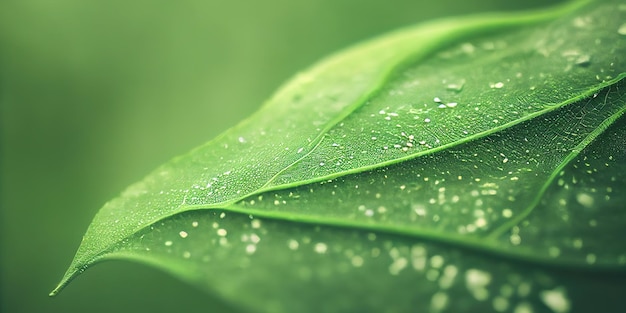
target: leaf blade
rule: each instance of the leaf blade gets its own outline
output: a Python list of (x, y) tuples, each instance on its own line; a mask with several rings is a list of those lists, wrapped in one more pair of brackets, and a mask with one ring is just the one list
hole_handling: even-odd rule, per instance
[[(353, 164), (342, 162), (334, 167), (319, 168), (326, 164), (325, 160), (334, 160), (342, 155), (351, 155), (343, 151), (337, 152), (338, 148), (347, 147), (334, 143), (344, 135), (352, 133), (341, 129), (346, 125), (352, 125), (352, 130), (369, 115), (376, 114), (385, 115), (385, 121), (390, 121), (400, 116), (388, 115), (386, 109), (377, 110), (377, 103), (395, 102), (389, 100), (394, 83), (403, 86), (412, 81), (411, 70), (425, 75), (431, 81), (419, 88), (431, 89), (442, 77), (457, 73), (469, 73), (470, 69), (462, 67), (463, 59), (456, 59), (455, 51), (467, 49), (467, 45), (445, 50), (440, 58), (432, 57), (431, 53), (439, 49), (449, 41), (456, 41), (469, 34), (492, 30), (494, 25), (508, 25), (512, 27), (533, 23), (569, 12), (572, 7), (538, 14), (520, 15), (512, 21), (507, 16), (497, 16), (491, 19), (479, 18), (450, 23), (444, 22), (440, 24), (440, 33), (436, 33), (428, 46), (417, 52), (406, 49), (398, 56), (393, 53), (383, 59), (383, 66), (376, 67), (374, 78), (362, 85), (366, 87), (352, 89), (350, 93), (340, 95), (354, 100), (316, 95), (315, 101), (322, 99), (332, 104), (319, 107), (329, 110), (322, 117), (326, 122), (315, 122), (297, 131), (293, 119), (277, 129), (280, 136), (296, 131), (303, 137), (298, 140), (286, 140), (290, 146), (270, 145), (262, 149), (273, 152), (269, 161), (278, 161), (276, 167), (264, 168), (267, 164), (257, 162), (254, 156), (250, 158), (249, 148), (253, 146), (258, 148), (256, 140), (247, 135), (240, 136), (240, 132), (250, 124), (259, 137), (263, 136), (264, 125), (271, 125), (276, 117), (272, 109), (288, 117), (292, 108), (283, 104), (289, 101), (307, 103), (295, 95), (303, 91), (301, 85), (309, 83), (310, 78), (302, 76), (276, 94), (256, 118), (242, 124), (229, 133), (196, 150), (186, 157), (176, 159), (158, 170), (143, 181), (131, 187), (120, 197), (107, 204), (97, 216), (87, 233), (75, 260), (55, 293), (74, 276), (96, 261), (122, 254), (117, 249), (123, 248), (134, 234), (155, 226), (159, 220), (166, 221), (185, 210), (225, 208), (231, 211), (253, 213), (262, 216), (284, 219), (333, 224), (332, 218), (323, 212), (308, 215), (293, 208), (287, 211), (273, 210), (270, 203), (265, 209), (254, 209), (237, 201), (252, 194), (281, 192), (292, 187), (325, 179), (350, 176), (377, 168), (391, 166), (395, 163), (446, 153), (469, 143), (491, 140), (497, 135), (556, 112), (572, 109), (582, 99), (595, 93), (608, 86), (618, 86), (624, 75), (624, 50), (623, 39), (615, 29), (605, 31), (600, 42), (615, 41), (608, 56), (600, 54), (590, 59), (588, 53), (569, 49), (566, 43), (558, 44), (556, 49), (539, 40), (558, 39), (564, 29), (570, 30), (581, 27), (573, 17), (555, 24), (547, 36), (531, 35), (523, 32), (506, 37), (511, 51), (517, 52), (509, 55), (487, 52), (487, 47), (482, 55), (471, 57), (472, 62), (487, 64), (496, 60), (506, 60), (526, 55), (529, 60), (540, 60), (534, 63), (529, 61), (509, 67), (508, 77), (525, 65), (534, 64), (533, 69), (555, 60), (555, 66), (569, 65), (557, 77), (551, 76), (542, 81), (543, 87), (515, 88), (523, 92), (500, 95), (505, 99), (518, 99), (520, 106), (507, 109), (518, 113), (505, 117), (481, 113), (473, 114), (472, 109), (481, 108), (467, 106), (463, 114), (475, 119), (487, 117), (490, 121), (466, 134), (462, 132), (468, 124), (445, 122), (451, 113), (440, 113), (435, 108), (408, 113), (421, 115), (422, 122), (429, 123), (439, 120), (431, 116), (425, 118), (424, 114), (436, 114), (444, 120), (435, 131), (422, 126), (417, 133), (432, 137), (432, 141), (411, 139), (409, 132), (389, 133), (386, 141), (400, 138), (404, 143), (387, 155), (372, 156), (363, 163)], [(473, 90), (473, 95), (484, 98), (487, 93), (493, 91), (504, 91), (510, 85), (496, 79), (480, 86), (464, 81), (459, 84), (455, 81), (444, 86), (437, 86), (438, 90), (445, 88), (450, 99), (456, 99), (454, 95), (471, 98), (466, 94)], [(317, 67), (311, 71), (326, 71), (337, 66), (337, 60), (347, 63), (345, 72), (354, 71), (353, 63), (365, 63), (352, 53), (346, 53)], [(462, 244), (460, 237), (447, 236), (442, 238), (441, 230), (434, 228), (430, 234), (427, 228), (420, 228), (420, 237), (438, 236), (438, 240)], [(359, 47), (355, 50), (365, 51), (369, 47), (379, 52), (395, 38), (393, 34), (386, 39)], [(241, 157), (222, 163), (224, 156), (207, 150), (225, 144), (229, 145), (223, 150)], [(362, 229), (372, 228), (367, 222), (361, 222), (349, 212), (337, 218), (337, 225), (342, 221), (360, 222), (356, 226)], [(441, 101), (429, 96), (439, 109), (461, 109), (460, 102)], [(514, 43), (520, 37), (530, 37), (529, 42), (539, 42), (532, 53)], [(378, 224), (376, 229), (394, 233), (402, 232), (403, 224)], [(617, 28), (622, 11), (609, 12), (612, 7), (606, 5), (601, 14), (612, 13), (611, 27)], [(452, 127), (457, 136), (439, 140), (436, 135), (447, 127)], [(611, 107), (614, 111), (604, 113), (616, 118), (623, 113), (623, 101)], [(220, 165), (211, 170), (218, 175), (203, 173), (198, 176), (197, 169), (206, 170), (206, 162)], [(421, 55), (418, 65), (404, 63), (407, 55)], [(559, 84), (560, 80), (570, 75), (585, 78), (581, 81)], [(346, 143), (355, 142), (353, 155), (364, 150), (357, 145), (366, 141), (353, 138)], [(243, 169), (231, 169), (235, 163), (241, 164), (242, 160), (258, 163), (251, 166), (244, 164)], [(436, 73), (444, 63), (452, 70), (437, 77)], [(479, 225), (487, 222), (476, 216), (474, 222), (474, 231), (484, 227)], [(587, 30), (586, 38), (597, 36), (596, 29), (607, 25), (594, 25), (594, 31)], [(550, 87), (563, 86), (557, 95), (549, 94)], [(479, 245), (481, 238), (466, 237), (462, 240), (475, 240), (478, 248), (486, 245)], [(315, 115), (315, 104), (312, 111), (301, 110), (300, 115)], [(226, 188), (232, 182), (249, 189)], [(454, 34), (445, 40), (436, 37), (450, 32)], [(580, 75), (599, 71), (605, 76)], [(427, 33), (428, 28), (418, 28), (417, 35)], [(393, 82), (392, 75), (406, 75)], [(486, 78), (490, 72), (484, 71), (477, 75)], [(350, 80), (343, 76), (336, 75), (338, 81)], [(390, 125), (372, 124), (388, 130)], [(416, 226), (411, 226), (405, 233), (413, 232)], [(453, 55), (453, 64), (449, 65), (450, 57), (446, 53)], [(311, 147), (310, 151), (305, 150), (303, 142)], [(408, 148), (423, 148), (415, 153)], [(484, 106), (492, 108), (496, 107), (493, 102)], [(374, 53), (370, 51), (363, 56), (371, 57)], [(544, 257), (541, 262), (549, 262), (549, 258)], [(542, 78), (540, 70), (535, 76)], [(366, 207), (363, 213), (371, 214)], [(342, 89), (334, 86), (328, 92), (333, 93), (333, 88)], [(559, 58), (547, 58), (556, 54)], [(357, 79), (352, 79), (352, 83), (359, 83)], [(527, 96), (531, 90), (532, 98)], [(440, 200), (434, 196), (435, 203)], [(577, 149), (570, 145), (568, 149)], [(367, 133), (361, 129), (360, 134)], [(455, 33), (461, 29), (460, 35)]]

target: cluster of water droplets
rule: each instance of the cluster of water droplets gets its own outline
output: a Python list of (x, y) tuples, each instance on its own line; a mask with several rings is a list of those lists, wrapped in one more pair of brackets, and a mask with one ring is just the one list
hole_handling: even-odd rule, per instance
[[(464, 310), (485, 310), (497, 312), (530, 313), (547, 311), (562, 313), (570, 311), (571, 303), (567, 290), (556, 283), (554, 278), (540, 272), (510, 265), (476, 253), (469, 253), (425, 241), (412, 242), (403, 238), (372, 232), (324, 227), (302, 224), (287, 225), (280, 221), (260, 219), (242, 214), (216, 211), (209, 214), (196, 211), (182, 214), (153, 225), (149, 233), (137, 234), (138, 240), (130, 240), (119, 251), (144, 254), (153, 257), (164, 257), (182, 268), (193, 271), (194, 279), (204, 287), (238, 299), (253, 299), (256, 306), (278, 312), (310, 312), (315, 299), (326, 299), (329, 309), (359, 307), (360, 302), (365, 310), (393, 308), (402, 311), (410, 308), (422, 311), (445, 312)], [(272, 299), (254, 296), (264, 290), (272, 292)], [(388, 286), (399, 287), (393, 294), (389, 293)], [(366, 301), (360, 296), (361, 291), (369, 294)], [(325, 309), (322, 304), (314, 310)]]

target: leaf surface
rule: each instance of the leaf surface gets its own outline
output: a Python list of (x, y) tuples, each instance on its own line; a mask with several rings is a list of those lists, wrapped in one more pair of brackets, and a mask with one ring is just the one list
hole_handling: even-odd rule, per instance
[[(209, 143), (166, 164), (104, 206), (93, 221), (60, 287), (98, 260), (120, 258), (140, 260), (158, 266), (255, 312), (377, 312), (489, 310), (522, 312), (582, 310), (584, 303), (574, 303), (575, 296), (595, 291), (591, 284), (625, 290), (603, 273), (623, 273), (626, 266), (626, 248), (610, 238), (626, 236), (623, 188), (626, 184), (625, 88), (626, 64), (626, 7), (617, 1), (580, 2), (540, 12), (443, 20), (401, 30), (362, 44), (324, 60), (282, 87), (257, 114)], [(618, 298), (609, 292), (596, 297), (610, 303)]]

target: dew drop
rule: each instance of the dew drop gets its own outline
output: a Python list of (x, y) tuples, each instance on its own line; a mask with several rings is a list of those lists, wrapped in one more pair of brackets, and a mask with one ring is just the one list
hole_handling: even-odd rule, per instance
[(460, 82), (458, 83), (451, 83), (446, 86), (446, 88), (447, 90), (459, 92), (462, 91), (464, 84), (464, 82)]
[(586, 258), (586, 262), (589, 264), (594, 264), (596, 261), (596, 255), (591, 253), (589, 254), (587, 254)]
[(560, 249), (557, 247), (550, 247), (549, 250), (549, 255), (552, 257), (558, 257), (560, 254)]
[(578, 238), (577, 238), (573, 240), (573, 247), (578, 249), (582, 248), (583, 244), (583, 243), (582, 239)]
[(514, 310), (513, 313), (533, 313), (533, 309), (531, 305), (530, 304), (526, 302), (522, 302), (517, 305)]
[(594, 203), (594, 198), (588, 194), (584, 193), (580, 193), (576, 195), (576, 199), (578, 202), (580, 204), (587, 208), (592, 208)]
[(466, 286), (476, 300), (481, 301), (486, 300), (489, 296), (489, 291), (485, 288), (491, 281), (491, 274), (477, 269), (468, 269), (465, 274)]
[(499, 89), (504, 87), (504, 83), (500, 82), (498, 82), (494, 84), (490, 84), (490, 88), (492, 88)]
[(487, 272), (476, 269), (468, 269), (465, 274), (466, 282), (467, 286), (471, 289), (477, 287), (484, 287), (488, 285), (491, 281), (491, 274)]
[(478, 218), (475, 222), (476, 227), (477, 227), (481, 228), (486, 226), (487, 224), (487, 222), (485, 218), (483, 217)]
[(355, 267), (361, 267), (363, 265), (364, 261), (364, 259), (360, 256), (353, 256), (351, 259), (351, 264)]
[(626, 35), (626, 23), (622, 24), (617, 30), (618, 34), (622, 35)]
[(461, 49), (464, 53), (468, 54), (472, 54), (476, 49), (476, 47), (471, 43), (465, 43), (461, 45)]
[(435, 255), (431, 257), (430, 261), (430, 265), (434, 268), (441, 268), (444, 263), (444, 259), (442, 256), (438, 255)]
[(441, 311), (446, 308), (446, 307), (448, 303), (448, 296), (445, 292), (441, 292), (441, 291), (434, 294), (431, 299), (431, 311), (433, 312), (437, 312)]
[(561, 288), (559, 288), (552, 290), (546, 290), (541, 292), (540, 296), (542, 301), (552, 310), (557, 313), (567, 313), (570, 309), (570, 303), (564, 292)]
[(591, 59), (589, 55), (579, 55), (575, 60), (575, 64), (581, 66), (588, 66), (590, 63)]
[(246, 253), (249, 254), (253, 254), (256, 250), (256, 245), (252, 244), (250, 244), (246, 246)]
[(506, 218), (508, 218), (512, 217), (513, 213), (512, 210), (508, 209), (504, 209), (502, 212), (502, 216)]
[(398, 275), (408, 264), (408, 260), (405, 258), (401, 257), (393, 261), (389, 268), (389, 271), (391, 275)]
[(315, 252), (322, 254), (326, 253), (328, 248), (326, 244), (324, 243), (316, 243), (314, 247)]
[(498, 312), (504, 312), (508, 309), (509, 305), (509, 301), (505, 298), (500, 296), (496, 297), (495, 297), (492, 303), (493, 305), (494, 310)]
[(257, 219), (255, 219), (251, 221), (251, 224), (252, 228), (257, 229), (261, 227), (261, 221)]
[(298, 241), (297, 241), (293, 239), (292, 239), (288, 241), (288, 245), (289, 249), (293, 250), (297, 250), (299, 246), (299, 245)]

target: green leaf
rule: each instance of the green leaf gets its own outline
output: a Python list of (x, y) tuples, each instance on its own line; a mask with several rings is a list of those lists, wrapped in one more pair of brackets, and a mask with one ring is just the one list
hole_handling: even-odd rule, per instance
[(254, 116), (210, 142), (166, 164), (105, 205), (93, 220), (69, 269), (55, 293), (86, 268), (99, 261), (118, 258), (137, 260), (160, 267), (252, 312), (399, 312), (416, 311), (583, 312), (604, 305), (613, 311), (625, 290), (626, 246), (614, 239), (626, 236), (625, 195), (620, 190), (626, 186), (626, 84), (626, 6), (618, 1), (582, 1), (540, 12), (486, 15), (437, 21), (404, 29), (356, 46), (322, 61), (281, 88)]

